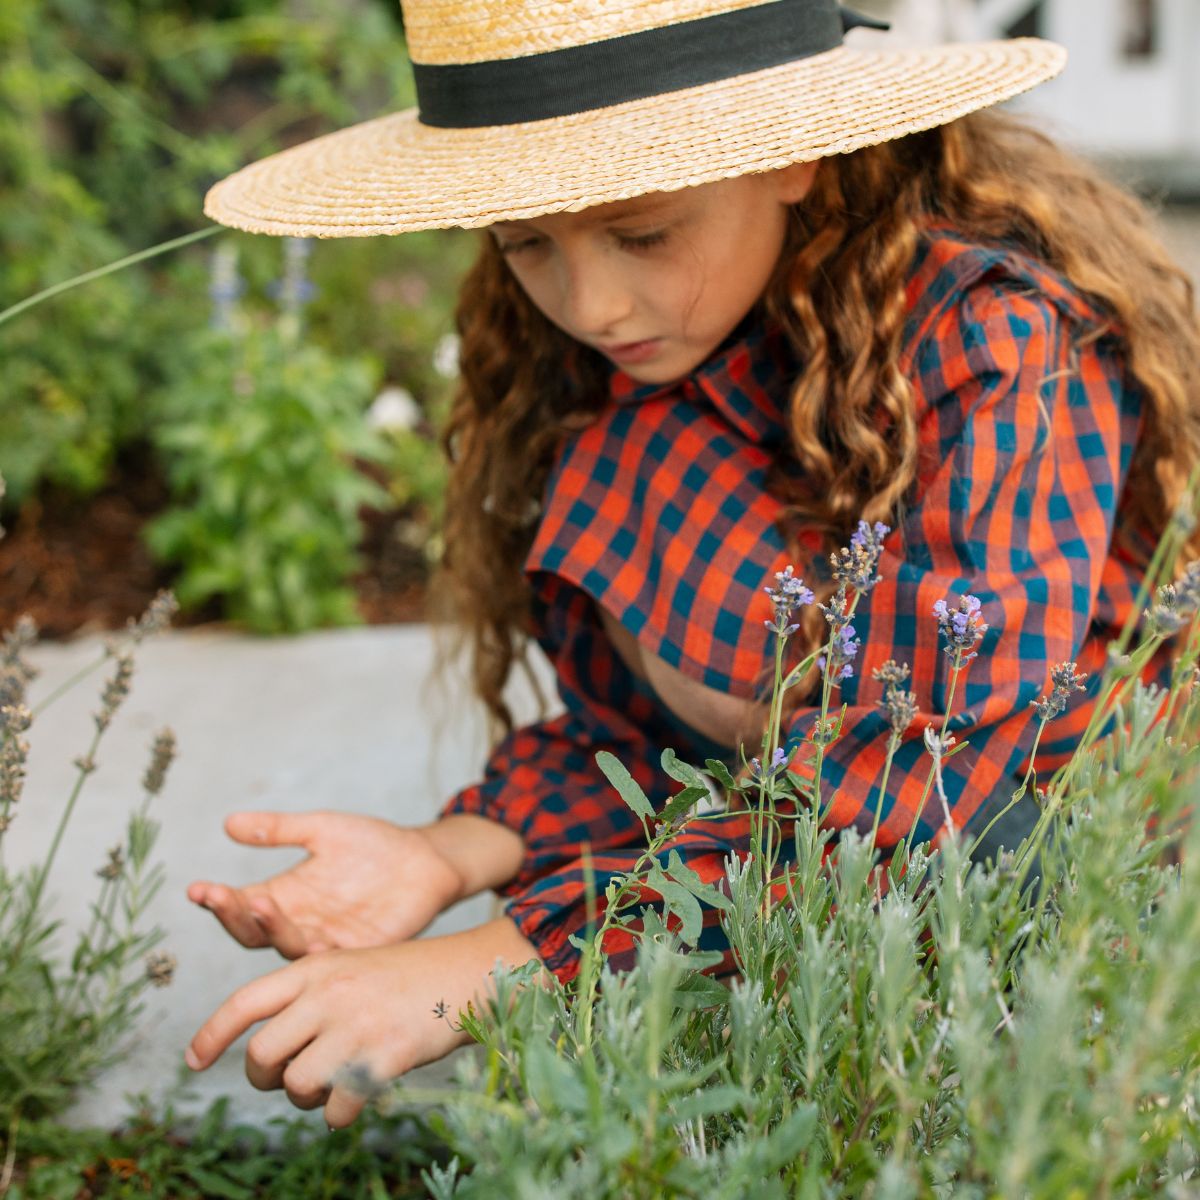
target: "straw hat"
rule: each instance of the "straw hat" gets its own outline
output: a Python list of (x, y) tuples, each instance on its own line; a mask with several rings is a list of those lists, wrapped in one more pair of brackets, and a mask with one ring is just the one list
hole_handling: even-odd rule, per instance
[(1058, 74), (1067, 59), (1063, 47), (1038, 38), (920, 47), (891, 46), (879, 35), (844, 34), (856, 26), (888, 27), (825, 0), (405, 0), (404, 16), (419, 105), (309, 141), (248, 166), (211, 188), (204, 210), (214, 221), (255, 233), (322, 237), (368, 236), (523, 219), (782, 167), (871, 145), (936, 126), (1016, 95)]

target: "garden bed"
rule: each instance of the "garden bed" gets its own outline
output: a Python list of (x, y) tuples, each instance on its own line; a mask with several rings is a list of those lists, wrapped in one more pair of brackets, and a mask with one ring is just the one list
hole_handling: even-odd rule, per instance
[[(7, 629), (24, 612), (36, 619), (43, 637), (54, 639), (123, 628), (127, 619), (142, 613), (159, 590), (171, 586), (176, 569), (156, 563), (141, 537), (142, 528), (169, 504), (168, 487), (148, 448), (136, 445), (120, 453), (110, 483), (93, 496), (80, 498), (61, 488), (45, 487), (5, 521), (8, 535), (0, 541), (0, 629)], [(370, 625), (423, 621), (429, 570), (423, 551), (403, 540), (411, 516), (405, 508), (385, 512), (364, 507), (359, 511), (364, 533), (359, 549), (364, 568), (352, 578), (362, 619)], [(176, 617), (175, 627), (224, 624), (218, 597)], [(363, 471), (380, 480), (379, 473), (364, 465)]]

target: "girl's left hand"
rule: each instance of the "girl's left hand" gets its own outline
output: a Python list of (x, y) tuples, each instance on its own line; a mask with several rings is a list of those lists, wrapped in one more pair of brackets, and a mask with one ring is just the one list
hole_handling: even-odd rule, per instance
[(362, 950), (336, 950), (310, 955), (244, 986), (227, 999), (194, 1036), (184, 1058), (193, 1070), (203, 1070), (216, 1061), (236, 1038), (258, 1021), (267, 1021), (248, 1041), (245, 1072), (253, 1085), (263, 1091), (283, 1087), (293, 1103), (304, 1110), (324, 1105), (326, 1122), (332, 1129), (353, 1123), (370, 1097), (362, 1093), (382, 1086), (413, 1068), (440, 1058), (471, 1039), (452, 1025), (455, 1016), (473, 1000), (478, 1006), (492, 989), (489, 976), (498, 959), (513, 967), (538, 956), (510, 919), (502, 918), (463, 933)]

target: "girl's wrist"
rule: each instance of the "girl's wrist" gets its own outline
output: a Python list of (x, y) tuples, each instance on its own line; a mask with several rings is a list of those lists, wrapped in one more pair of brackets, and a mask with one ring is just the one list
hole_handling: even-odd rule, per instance
[(456, 813), (444, 816), (421, 829), (433, 846), (457, 871), (461, 880), (461, 894), (454, 899), (466, 899), (488, 889), (497, 888), (508, 882), (519, 872), (525, 856), (525, 842), (515, 831), (495, 821), (472, 814)]

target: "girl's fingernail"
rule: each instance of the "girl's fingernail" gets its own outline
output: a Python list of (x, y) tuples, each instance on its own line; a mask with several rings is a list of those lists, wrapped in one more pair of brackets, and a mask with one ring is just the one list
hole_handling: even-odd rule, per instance
[(199, 1070), (201, 1066), (200, 1061), (193, 1049), (189, 1046), (185, 1051), (184, 1060), (190, 1069), (194, 1070)]

